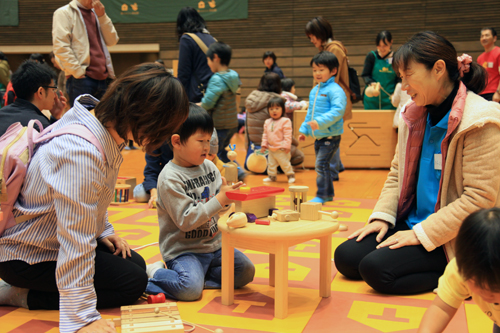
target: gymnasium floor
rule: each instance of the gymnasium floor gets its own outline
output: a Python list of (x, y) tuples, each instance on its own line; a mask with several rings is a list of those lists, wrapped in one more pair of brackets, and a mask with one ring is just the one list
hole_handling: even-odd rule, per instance
[[(416, 332), (423, 314), (434, 298), (432, 293), (412, 296), (393, 296), (377, 294), (363, 282), (350, 281), (338, 274), (332, 262), (331, 297), (323, 299), (318, 296), (319, 273), (319, 242), (315, 240), (289, 248), (289, 316), (282, 320), (273, 318), (274, 304), (274, 288), (268, 286), (268, 254), (247, 250), (243, 251), (256, 265), (256, 276), (253, 282), (246, 287), (235, 292), (235, 304), (231, 306), (222, 306), (220, 290), (205, 290), (201, 299), (194, 302), (178, 302), (181, 319), (201, 325), (213, 331), (220, 327), (225, 333), (276, 332), (284, 333), (307, 332)], [(336, 200), (326, 204), (323, 210), (339, 212), (339, 220), (349, 226), (349, 231), (334, 233), (332, 241), (333, 249), (345, 240), (348, 234), (363, 226), (374, 206), (387, 174), (388, 170), (347, 170), (341, 174), (341, 180), (335, 183)], [(119, 235), (125, 238), (133, 248), (159, 241), (156, 210), (150, 209), (143, 203), (109, 207), (109, 217)], [(0, 332), (58, 333), (58, 311), (36, 311), (0, 306)], [(465, 302), (445, 332), (462, 333), (480, 333), (492, 331), (492, 322), (471, 302)], [(119, 175), (136, 177), (139, 183), (143, 180), (144, 155), (140, 150), (122, 152), (125, 159)], [(309, 197), (315, 194), (315, 175), (313, 170), (297, 170), (297, 184), (310, 186)], [(149, 264), (161, 260), (157, 245), (138, 250)], [(277, 207), (286, 208), (289, 202), (288, 190), (277, 198)], [(251, 186), (262, 185), (263, 176), (250, 175), (245, 181)], [(119, 309), (100, 310), (104, 318), (119, 318)], [(282, 174), (274, 185), (289, 188)], [(241, 137), (235, 136), (233, 142), (242, 147)], [(243, 152), (240, 147), (238, 161), (242, 160)], [(208, 332), (200, 327), (193, 332)]]

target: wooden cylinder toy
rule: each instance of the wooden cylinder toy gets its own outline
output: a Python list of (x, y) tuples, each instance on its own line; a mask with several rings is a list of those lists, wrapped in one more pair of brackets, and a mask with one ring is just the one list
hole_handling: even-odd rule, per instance
[(156, 295), (149, 295), (147, 299), (148, 304), (159, 303), (165, 303), (166, 299), (164, 294), (162, 293), (160, 293)]
[(307, 200), (307, 196), (308, 186), (289, 186), (290, 198), (290, 210), (294, 210), (295, 211), (300, 212), (301, 207), (300, 209), (301, 203), (308, 201)]
[(127, 184), (116, 184), (115, 187), (115, 191), (113, 200), (112, 204), (124, 204), (129, 202), (131, 185)]

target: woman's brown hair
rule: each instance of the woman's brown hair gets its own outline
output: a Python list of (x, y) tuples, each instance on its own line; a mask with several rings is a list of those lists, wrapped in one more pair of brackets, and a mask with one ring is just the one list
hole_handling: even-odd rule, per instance
[(323, 43), (327, 42), (329, 38), (330, 39), (334, 39), (333, 31), (331, 26), (329, 22), (321, 16), (312, 19), (307, 23), (305, 29), (305, 33), (308, 37), (311, 35), (315, 36), (318, 39)]
[(278, 74), (277, 74), (273, 72), (270, 72), (266, 73), (262, 76), (258, 86), (258, 90), (261, 91), (270, 92), (274, 92), (278, 94), (282, 94), (281, 80)]
[(155, 63), (144, 63), (130, 68), (111, 84), (105, 94), (95, 108), (95, 114), (98, 120), (106, 127), (113, 127), (122, 139), (127, 140), (129, 132), (133, 134), (134, 141), (145, 148), (146, 152), (150, 154), (170, 139), (171, 135), (176, 132), (182, 123), (186, 120), (189, 110), (189, 103), (188, 98), (181, 83), (168, 72), (163, 65)]
[(447, 39), (432, 31), (427, 31), (418, 33), (412, 36), (407, 43), (400, 47), (394, 55), (393, 66), (395, 72), (399, 74), (400, 69), (405, 71), (410, 61), (423, 64), (428, 70), (432, 69), (435, 63), (440, 59), (445, 62), (449, 78), (452, 83), (461, 80), (469, 90), (478, 93), (485, 89), (487, 74), (484, 68), (473, 61), (470, 65), (469, 71), (461, 79), (458, 67), (457, 53), (453, 45)]

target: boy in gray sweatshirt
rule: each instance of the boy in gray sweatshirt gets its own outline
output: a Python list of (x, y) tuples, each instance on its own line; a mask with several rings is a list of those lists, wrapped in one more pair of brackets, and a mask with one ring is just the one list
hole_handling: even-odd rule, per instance
[[(168, 269), (166, 270), (162, 261), (148, 266), (148, 284), (145, 293), (152, 294), (164, 293), (167, 298), (185, 301), (197, 300), (201, 295), (204, 288), (221, 288), (221, 235), (217, 224), (219, 213), (227, 210), (232, 201), (226, 196), (226, 192), (241, 187), (242, 181), (229, 187), (213, 163), (205, 159), (210, 150), (210, 141), (214, 126), (211, 116), (201, 107), (191, 104), (188, 118), (171, 140), (174, 157), (163, 169), (158, 178), (158, 193), (157, 206), (160, 231), (159, 242), (161, 253)], [(235, 248), (235, 288), (240, 288), (253, 280), (255, 268), (252, 262), (242, 253)]]

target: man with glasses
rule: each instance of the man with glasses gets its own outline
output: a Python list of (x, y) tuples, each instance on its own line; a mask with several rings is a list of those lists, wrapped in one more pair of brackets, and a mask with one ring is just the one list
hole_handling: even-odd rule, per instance
[[(13, 123), (20, 122), (23, 126), (27, 126), (30, 120), (35, 119), (39, 120), (42, 124), (44, 128), (58, 120), (62, 115), (66, 105), (66, 100), (57, 89), (55, 82), (56, 78), (56, 74), (48, 65), (30, 61), (24, 61), (12, 76), (11, 82), (18, 98), (13, 103), (0, 109), (0, 135), (3, 135)], [(51, 115), (49, 119), (43, 114), (41, 110), (49, 110)]]

